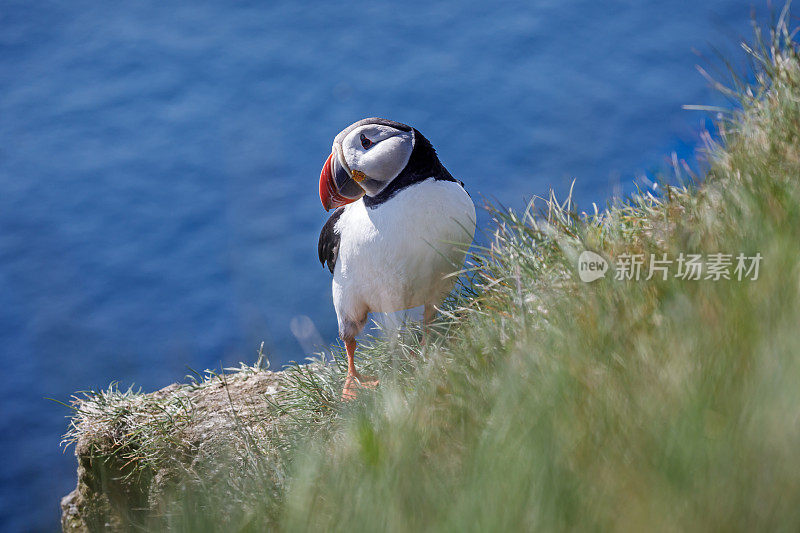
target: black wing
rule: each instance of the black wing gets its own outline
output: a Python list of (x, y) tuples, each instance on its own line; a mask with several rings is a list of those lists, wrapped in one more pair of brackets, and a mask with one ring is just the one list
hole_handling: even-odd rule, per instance
[(331, 215), (323, 227), (320, 234), (318, 245), (319, 260), (323, 266), (327, 263), (328, 268), (333, 274), (338, 255), (340, 239), (340, 234), (335, 231), (335, 225), (344, 211), (344, 207), (338, 207)]

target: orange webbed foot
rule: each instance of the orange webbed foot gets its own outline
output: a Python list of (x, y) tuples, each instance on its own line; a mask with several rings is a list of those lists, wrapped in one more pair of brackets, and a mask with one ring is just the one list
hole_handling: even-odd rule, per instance
[(377, 378), (370, 376), (364, 376), (358, 373), (348, 373), (342, 393), (342, 400), (347, 401), (355, 399), (359, 388), (375, 389), (379, 385), (379, 381)]

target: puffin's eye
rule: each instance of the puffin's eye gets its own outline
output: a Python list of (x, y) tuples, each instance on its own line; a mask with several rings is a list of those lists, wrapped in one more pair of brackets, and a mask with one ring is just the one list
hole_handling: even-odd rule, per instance
[(369, 139), (362, 133), (360, 136), (360, 140), (363, 148), (366, 149), (370, 148), (374, 143)]

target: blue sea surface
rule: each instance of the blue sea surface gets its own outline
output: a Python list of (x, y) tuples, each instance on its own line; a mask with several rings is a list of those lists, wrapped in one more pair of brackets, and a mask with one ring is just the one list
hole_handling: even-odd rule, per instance
[(336, 341), (336, 322), (330, 295), (330, 275), (317, 261), (316, 240), (326, 216), (318, 197), (317, 180), (336, 133), (360, 117), (381, 116), (414, 125), (434, 143), (445, 165), (478, 201), (483, 198), (515, 207), (553, 187), (562, 196), (575, 178), (575, 197), (584, 210), (628, 189), (635, 178), (667, 167), (670, 154), (692, 159), (707, 117), (681, 109), (682, 104), (726, 104), (694, 69), (717, 46), (726, 53), (748, 36), (752, 2), (713, 0), (526, 2), (362, 2), (350, 7), (328, 2), (62, 2), (0, 1), (0, 347), (4, 378), (0, 393), (0, 531), (57, 530), (60, 497), (72, 490), (76, 480), (73, 450), (58, 447), (69, 410), (47, 398), (66, 401), (74, 391), (107, 387), (111, 380), (151, 391), (183, 378), (188, 372), (253, 360), (262, 339), (274, 368), (305, 357), (315, 345)]

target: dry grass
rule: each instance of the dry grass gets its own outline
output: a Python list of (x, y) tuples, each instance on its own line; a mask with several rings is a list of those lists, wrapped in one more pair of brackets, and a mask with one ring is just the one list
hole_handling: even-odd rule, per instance
[[(376, 336), (361, 345), (362, 369), (381, 377), (381, 388), (345, 405), (338, 401), (345, 369), (340, 347), (333, 350), (333, 363), (322, 359), (286, 370), (284, 394), (264, 399), (260, 409), (275, 431), (261, 433), (248, 424), (237, 424), (248, 459), (235, 484), (226, 479), (174, 498), (157, 520), (173, 529), (258, 530), (267, 525), (290, 530), (652, 530), (797, 530), (800, 526), (800, 359), (796, 356), (800, 347), (800, 60), (782, 17), (773, 33), (750, 50), (757, 76), (755, 84), (732, 81), (738, 108), (720, 119), (721, 141), (709, 143), (709, 171), (700, 185), (662, 186), (660, 194), (640, 193), (603, 211), (579, 216), (569, 200), (537, 199), (524, 213), (496, 212), (497, 226), (490, 248), (477, 250), (463, 274), (464, 282), (444, 311), (434, 339), (423, 347), (413, 324), (398, 336)], [(608, 277), (587, 285), (577, 279), (576, 260), (584, 249), (599, 251), (613, 262), (625, 254), (739, 254), (763, 256), (758, 281), (693, 281), (674, 278), (625, 282)], [(137, 446), (153, 465), (163, 462), (160, 451), (181, 446), (169, 441), (190, 415), (176, 395), (157, 409), (138, 399), (147, 414)], [(113, 391), (84, 400), (81, 409), (106, 421), (127, 417), (132, 396)], [(92, 430), (81, 417), (77, 432)]]

